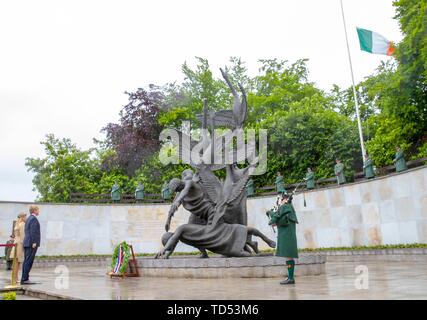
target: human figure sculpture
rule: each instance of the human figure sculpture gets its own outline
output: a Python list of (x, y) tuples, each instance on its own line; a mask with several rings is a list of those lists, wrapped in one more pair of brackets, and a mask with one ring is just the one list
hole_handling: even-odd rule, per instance
[(309, 169), (308, 167), (306, 176), (304, 180), (306, 181), (306, 189), (311, 190), (315, 188), (315, 179), (314, 173), (310, 167)]
[[(275, 248), (276, 243), (261, 233), (258, 229), (241, 225), (232, 225), (224, 223), (218, 228), (214, 229), (216, 233), (211, 233), (208, 235), (216, 239), (220, 239), (225, 235), (230, 236), (227, 242), (223, 241), (221, 242), (215, 241), (200, 243), (204, 247), (215, 253), (235, 257), (247, 257), (252, 256), (251, 248), (257, 253), (259, 253), (257, 243), (252, 240), (252, 236), (257, 236), (262, 238), (271, 248)], [(168, 259), (175, 249), (175, 248), (179, 241), (200, 249), (194, 241), (191, 235), (204, 232), (206, 227), (193, 224), (184, 224), (177, 228), (175, 232), (166, 232), (162, 237), (162, 243), (165, 247), (155, 255), (156, 260), (160, 258)]]
[[(163, 249), (158, 252), (155, 258), (168, 258), (180, 241), (196, 248), (203, 252), (207, 250), (219, 254), (232, 257), (239, 257), (250, 256), (253, 252), (258, 253), (258, 243), (252, 240), (252, 236), (260, 237), (271, 247), (275, 247), (276, 243), (267, 237), (258, 230), (247, 226), (246, 195), (246, 187), (253, 164), (241, 169), (236, 165), (238, 152), (232, 151), (233, 164), (217, 163), (210, 161), (215, 153), (224, 149), (222, 143), (218, 143), (214, 133), (214, 128), (224, 126), (234, 129), (227, 137), (231, 137), (237, 130), (242, 130), (247, 108), (246, 101), (246, 96), (241, 85), (239, 85), (242, 95), (241, 99), (231, 84), (225, 72), (221, 70), (234, 98), (233, 110), (208, 111), (206, 100), (203, 114), (196, 117), (202, 122), (202, 139), (198, 142), (192, 141), (188, 144), (181, 144), (179, 151), (181, 157), (189, 151), (185, 149), (199, 143), (201, 148), (200, 157), (196, 162), (191, 157), (189, 163), (197, 172), (188, 169), (183, 171), (181, 179), (175, 178), (170, 181), (169, 186), (170, 193), (178, 192), (170, 208), (165, 226), (166, 233), (162, 237)], [(180, 226), (173, 233), (169, 231), (173, 215), (181, 204), (190, 214), (188, 223)], [(220, 181), (213, 171), (225, 168), (226, 176), (224, 181)], [(181, 138), (190, 138), (181, 132)], [(210, 136), (206, 132), (209, 127), (211, 131)]]
[(246, 186), (246, 193), (248, 197), (253, 196), (254, 194), (254, 183), (253, 179), (250, 178), (248, 181), (247, 185)]
[(365, 178), (370, 179), (375, 177), (375, 175), (372, 161), (367, 153), (365, 156), (364, 166), (363, 164), (363, 169), (365, 176)]
[(346, 179), (344, 173), (344, 165), (341, 161), (340, 159), (336, 159), (336, 164), (334, 167), (334, 172), (337, 178), (337, 182), (339, 186), (340, 185), (346, 183)]
[(283, 177), (280, 172), (277, 172), (277, 176), (275, 182), (277, 194), (285, 194), (287, 192), (284, 185), (284, 181)]
[(397, 146), (396, 149), (396, 154), (394, 159), (393, 162), (395, 164), (396, 172), (400, 172), (404, 171), (408, 169), (404, 156), (403, 152), (399, 146)]
[(111, 193), (111, 199), (114, 201), (120, 201), (121, 197), (121, 194), (119, 185), (118, 185), (116, 181), (112, 188)]
[(140, 201), (144, 200), (145, 195), (145, 191), (144, 186), (142, 183), (138, 183), (137, 187), (135, 191), (135, 199)]
[(164, 200), (169, 200), (171, 199), (171, 195), (168, 183), (166, 182), (165, 182), (162, 187), (161, 193), (163, 201)]
[[(239, 223), (233, 223), (243, 218), (232, 219), (234, 215), (243, 213), (235, 209), (234, 202), (239, 202), (241, 194), (245, 194), (245, 186), (248, 179), (247, 169), (238, 169), (236, 165), (227, 165), (227, 177), (222, 186), (219, 180), (207, 168), (202, 168), (199, 173), (201, 181), (206, 181), (199, 183), (189, 178), (182, 180), (176, 178), (172, 179), (169, 185), (172, 192), (178, 191), (179, 193), (170, 209), (165, 227), (167, 233), (164, 248), (157, 254), (156, 258), (168, 258), (175, 248), (179, 241), (200, 249), (204, 249), (227, 256), (243, 257), (252, 255), (251, 249), (258, 254), (258, 244), (252, 240), (252, 236), (258, 236), (271, 247), (275, 248), (275, 242), (267, 237), (258, 230)], [(170, 223), (174, 213), (181, 204), (189, 211), (200, 219), (205, 220), (206, 224), (187, 223), (178, 227), (174, 233), (169, 233)], [(188, 178), (188, 173), (183, 175)]]

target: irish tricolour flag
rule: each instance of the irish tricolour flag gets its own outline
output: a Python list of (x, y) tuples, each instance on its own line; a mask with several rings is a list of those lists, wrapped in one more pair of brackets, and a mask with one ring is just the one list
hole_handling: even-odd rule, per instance
[(390, 56), (394, 53), (395, 49), (393, 43), (381, 35), (375, 32), (360, 28), (357, 28), (358, 37), (359, 37), (360, 46), (361, 50), (369, 52), (375, 54), (382, 54)]

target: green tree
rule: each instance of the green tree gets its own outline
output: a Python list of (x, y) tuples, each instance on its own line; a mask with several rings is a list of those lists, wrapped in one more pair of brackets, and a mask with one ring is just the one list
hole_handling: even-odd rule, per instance
[(276, 59), (260, 60), (261, 65), (260, 72), (261, 74), (254, 79), (255, 86), (255, 90), (248, 94), (249, 113), (248, 118), (249, 125), (257, 123), (266, 119), (279, 110), (288, 110), (291, 103), (310, 97), (315, 94), (322, 93), (312, 83), (308, 82), (308, 70), (306, 66), (306, 59), (299, 60), (289, 65), (287, 61), (280, 61)]
[(136, 173), (134, 177), (132, 178), (131, 183), (135, 188), (138, 182), (142, 182), (144, 186), (147, 193), (160, 193), (162, 186), (165, 182), (169, 182), (172, 178), (181, 177), (181, 174), (184, 169), (190, 168), (190, 165), (178, 164), (172, 165), (172, 164), (165, 166), (160, 162), (158, 154), (156, 152), (151, 158), (146, 160), (141, 167)]
[[(364, 132), (367, 149), (377, 166), (383, 166), (391, 164), (395, 151), (395, 146), (399, 144), (410, 157), (419, 157), (426, 153), (425, 146), (427, 139), (427, 0), (400, 0), (392, 2), (396, 9), (396, 16), (404, 36), (402, 41), (398, 44), (394, 60), (381, 63), (374, 73), (356, 86)], [(355, 111), (353, 97), (351, 88), (344, 90), (334, 87), (331, 93), (337, 111), (348, 117), (355, 118)]]
[(104, 194), (110, 194), (112, 187), (116, 182), (120, 187), (122, 194), (133, 194), (135, 190), (136, 185), (134, 186), (129, 176), (115, 169), (107, 172), (103, 172), (103, 173), (99, 180), (97, 181), (96, 186), (97, 193)]
[(316, 178), (324, 178), (333, 176), (333, 169), (336, 158), (340, 158), (346, 166), (346, 173), (349, 178), (353, 175), (360, 155), (356, 123), (328, 107), (328, 99), (321, 95), (316, 95), (291, 104), (288, 111), (279, 110), (261, 124), (269, 129), (268, 171), (266, 175), (257, 179), (259, 184), (267, 184), (273, 180), (277, 171), (282, 172), (287, 183), (301, 181), (305, 174), (308, 166), (316, 172)]
[(26, 165), (28, 170), (35, 173), (33, 180), (34, 190), (39, 193), (38, 200), (45, 202), (65, 202), (69, 201), (71, 193), (95, 193), (97, 190), (97, 182), (102, 173), (98, 161), (92, 157), (93, 150), (82, 151), (73, 144), (70, 139), (58, 139), (52, 134), (48, 134), (45, 141), (40, 142), (44, 147), (46, 157), (42, 158), (26, 158)]
[[(399, 44), (397, 48), (396, 56), (400, 63), (397, 70), (399, 75), (399, 81), (396, 87), (400, 89), (397, 93), (401, 98), (402, 105), (390, 105), (389, 108), (396, 114), (408, 120), (417, 119), (425, 130), (427, 127), (427, 0), (399, 0), (392, 3), (396, 8), (397, 13), (395, 18), (398, 19), (404, 38)], [(413, 107), (406, 111), (405, 107)]]

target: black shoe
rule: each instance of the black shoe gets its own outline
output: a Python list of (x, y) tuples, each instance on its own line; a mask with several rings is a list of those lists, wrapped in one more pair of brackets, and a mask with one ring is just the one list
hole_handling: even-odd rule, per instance
[(294, 279), (290, 279), (289, 278), (285, 279), (286, 280), (280, 282), (281, 285), (294, 284), (295, 284), (295, 280)]
[(28, 281), (21, 281), (21, 283), (19, 284), (24, 285), (33, 285), (37, 283), (31, 281), (27, 280)]

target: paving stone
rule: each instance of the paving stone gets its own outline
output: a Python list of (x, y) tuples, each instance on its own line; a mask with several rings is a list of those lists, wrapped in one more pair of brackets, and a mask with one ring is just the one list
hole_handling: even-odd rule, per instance
[[(209, 268), (204, 268), (206, 278), (202, 279), (191, 278), (193, 274), (183, 271), (181, 275), (188, 278), (169, 278), (147, 277), (119, 279), (111, 279), (105, 275), (107, 267), (70, 267), (70, 288), (65, 290), (55, 289), (55, 277), (54, 268), (43, 268), (33, 269), (31, 273), (32, 280), (42, 283), (30, 287), (40, 292), (39, 298), (45, 299), (54, 294), (61, 296), (88, 299), (184, 299), (188, 300), (207, 299), (286, 299), (427, 299), (427, 263), (412, 262), (408, 261), (409, 257), (419, 258), (421, 255), (399, 255), (405, 259), (400, 263), (372, 261), (367, 264), (371, 279), (369, 290), (356, 290), (353, 285), (356, 275), (353, 270), (357, 264), (353, 262), (329, 262), (325, 264), (309, 265), (309, 269), (296, 268), (296, 278), (297, 284), (291, 290), (279, 285), (279, 281), (286, 275), (286, 269), (282, 266), (276, 266), (267, 270), (253, 269), (253, 275), (263, 277), (259, 278), (234, 278), (232, 271), (239, 268), (228, 268), (226, 279), (219, 281), (215, 269)], [(0, 286), (6, 285), (10, 274), (4, 270), (0, 270)], [(304, 276), (305, 269), (311, 273), (320, 272), (322, 268), (325, 273), (315, 276)], [(352, 256), (335, 257), (331, 256), (328, 258), (347, 258)], [(366, 256), (375, 260), (376, 255)]]

